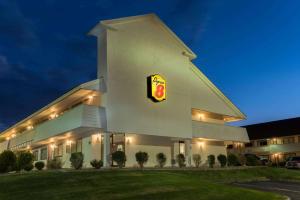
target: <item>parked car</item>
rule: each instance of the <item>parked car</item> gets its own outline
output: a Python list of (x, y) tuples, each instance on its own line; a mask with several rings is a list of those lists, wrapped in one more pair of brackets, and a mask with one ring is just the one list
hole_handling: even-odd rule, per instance
[(288, 159), (285, 166), (286, 168), (290, 169), (294, 168), (295, 169), (300, 169), (300, 156), (295, 156), (288, 158)]

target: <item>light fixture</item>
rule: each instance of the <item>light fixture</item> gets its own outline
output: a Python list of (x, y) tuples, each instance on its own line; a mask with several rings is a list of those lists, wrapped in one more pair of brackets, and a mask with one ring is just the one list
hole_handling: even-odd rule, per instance
[(30, 125), (25, 128), (28, 130), (32, 130), (34, 128), (32, 127), (34, 126)]
[(10, 140), (10, 137), (6, 137), (6, 140)]
[(126, 137), (126, 143), (129, 144), (132, 142), (132, 137)]
[(89, 100), (92, 100), (94, 96), (90, 95), (88, 97)]
[(70, 145), (74, 142), (72, 140), (67, 140), (67, 145)]
[(17, 137), (16, 136), (16, 134), (14, 132), (11, 136), (11, 138)]
[(200, 120), (203, 120), (205, 116), (203, 113), (199, 113), (198, 116)]
[(28, 151), (30, 149), (30, 145), (27, 145), (26, 148)]
[(50, 119), (53, 119), (58, 117), (58, 114), (54, 113), (53, 112), (50, 116)]
[(55, 144), (51, 144), (50, 147), (53, 151), (57, 146)]

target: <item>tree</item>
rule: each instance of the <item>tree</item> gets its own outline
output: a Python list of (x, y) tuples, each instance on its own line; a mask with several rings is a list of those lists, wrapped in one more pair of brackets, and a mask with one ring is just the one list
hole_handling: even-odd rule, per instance
[(215, 163), (215, 156), (214, 155), (210, 155), (206, 158), (208, 158), (208, 163), (210, 168), (213, 168)]
[(227, 162), (227, 157), (225, 155), (221, 154), (217, 156), (218, 161), (220, 164), (220, 165), (222, 168), (226, 166)]
[(166, 161), (167, 159), (165, 154), (163, 153), (159, 153), (156, 155), (156, 159), (158, 163), (160, 168), (163, 168), (166, 163)]
[(185, 167), (185, 158), (184, 154), (178, 154), (176, 158), (176, 160), (178, 164), (178, 165), (180, 168)]
[(138, 163), (141, 169), (142, 168), (143, 168), (145, 163), (147, 162), (149, 157), (147, 152), (142, 152), (140, 151), (135, 154), (136, 160)]
[(122, 151), (114, 151), (116, 152), (112, 153), (112, 160), (116, 162), (120, 169), (121, 168), (125, 165), (126, 160), (126, 156), (124, 152)]
[(193, 159), (194, 163), (197, 168), (200, 166), (201, 162), (201, 158), (200, 154), (193, 154)]

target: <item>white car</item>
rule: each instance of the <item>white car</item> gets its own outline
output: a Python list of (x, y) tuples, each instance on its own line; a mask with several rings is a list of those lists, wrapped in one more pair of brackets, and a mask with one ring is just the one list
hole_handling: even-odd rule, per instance
[(291, 168), (295, 168), (300, 169), (300, 156), (295, 156), (288, 158), (288, 159), (286, 163), (285, 167), (291, 169)]

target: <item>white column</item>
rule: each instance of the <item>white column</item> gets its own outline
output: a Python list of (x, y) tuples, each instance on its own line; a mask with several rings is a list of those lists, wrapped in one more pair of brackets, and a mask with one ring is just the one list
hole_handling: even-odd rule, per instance
[(186, 166), (190, 167), (191, 165), (191, 161), (192, 157), (191, 152), (192, 154), (191, 149), (191, 140), (185, 140), (185, 152), (186, 162)]
[(108, 133), (103, 133), (103, 166), (106, 167), (110, 167), (110, 134)]

